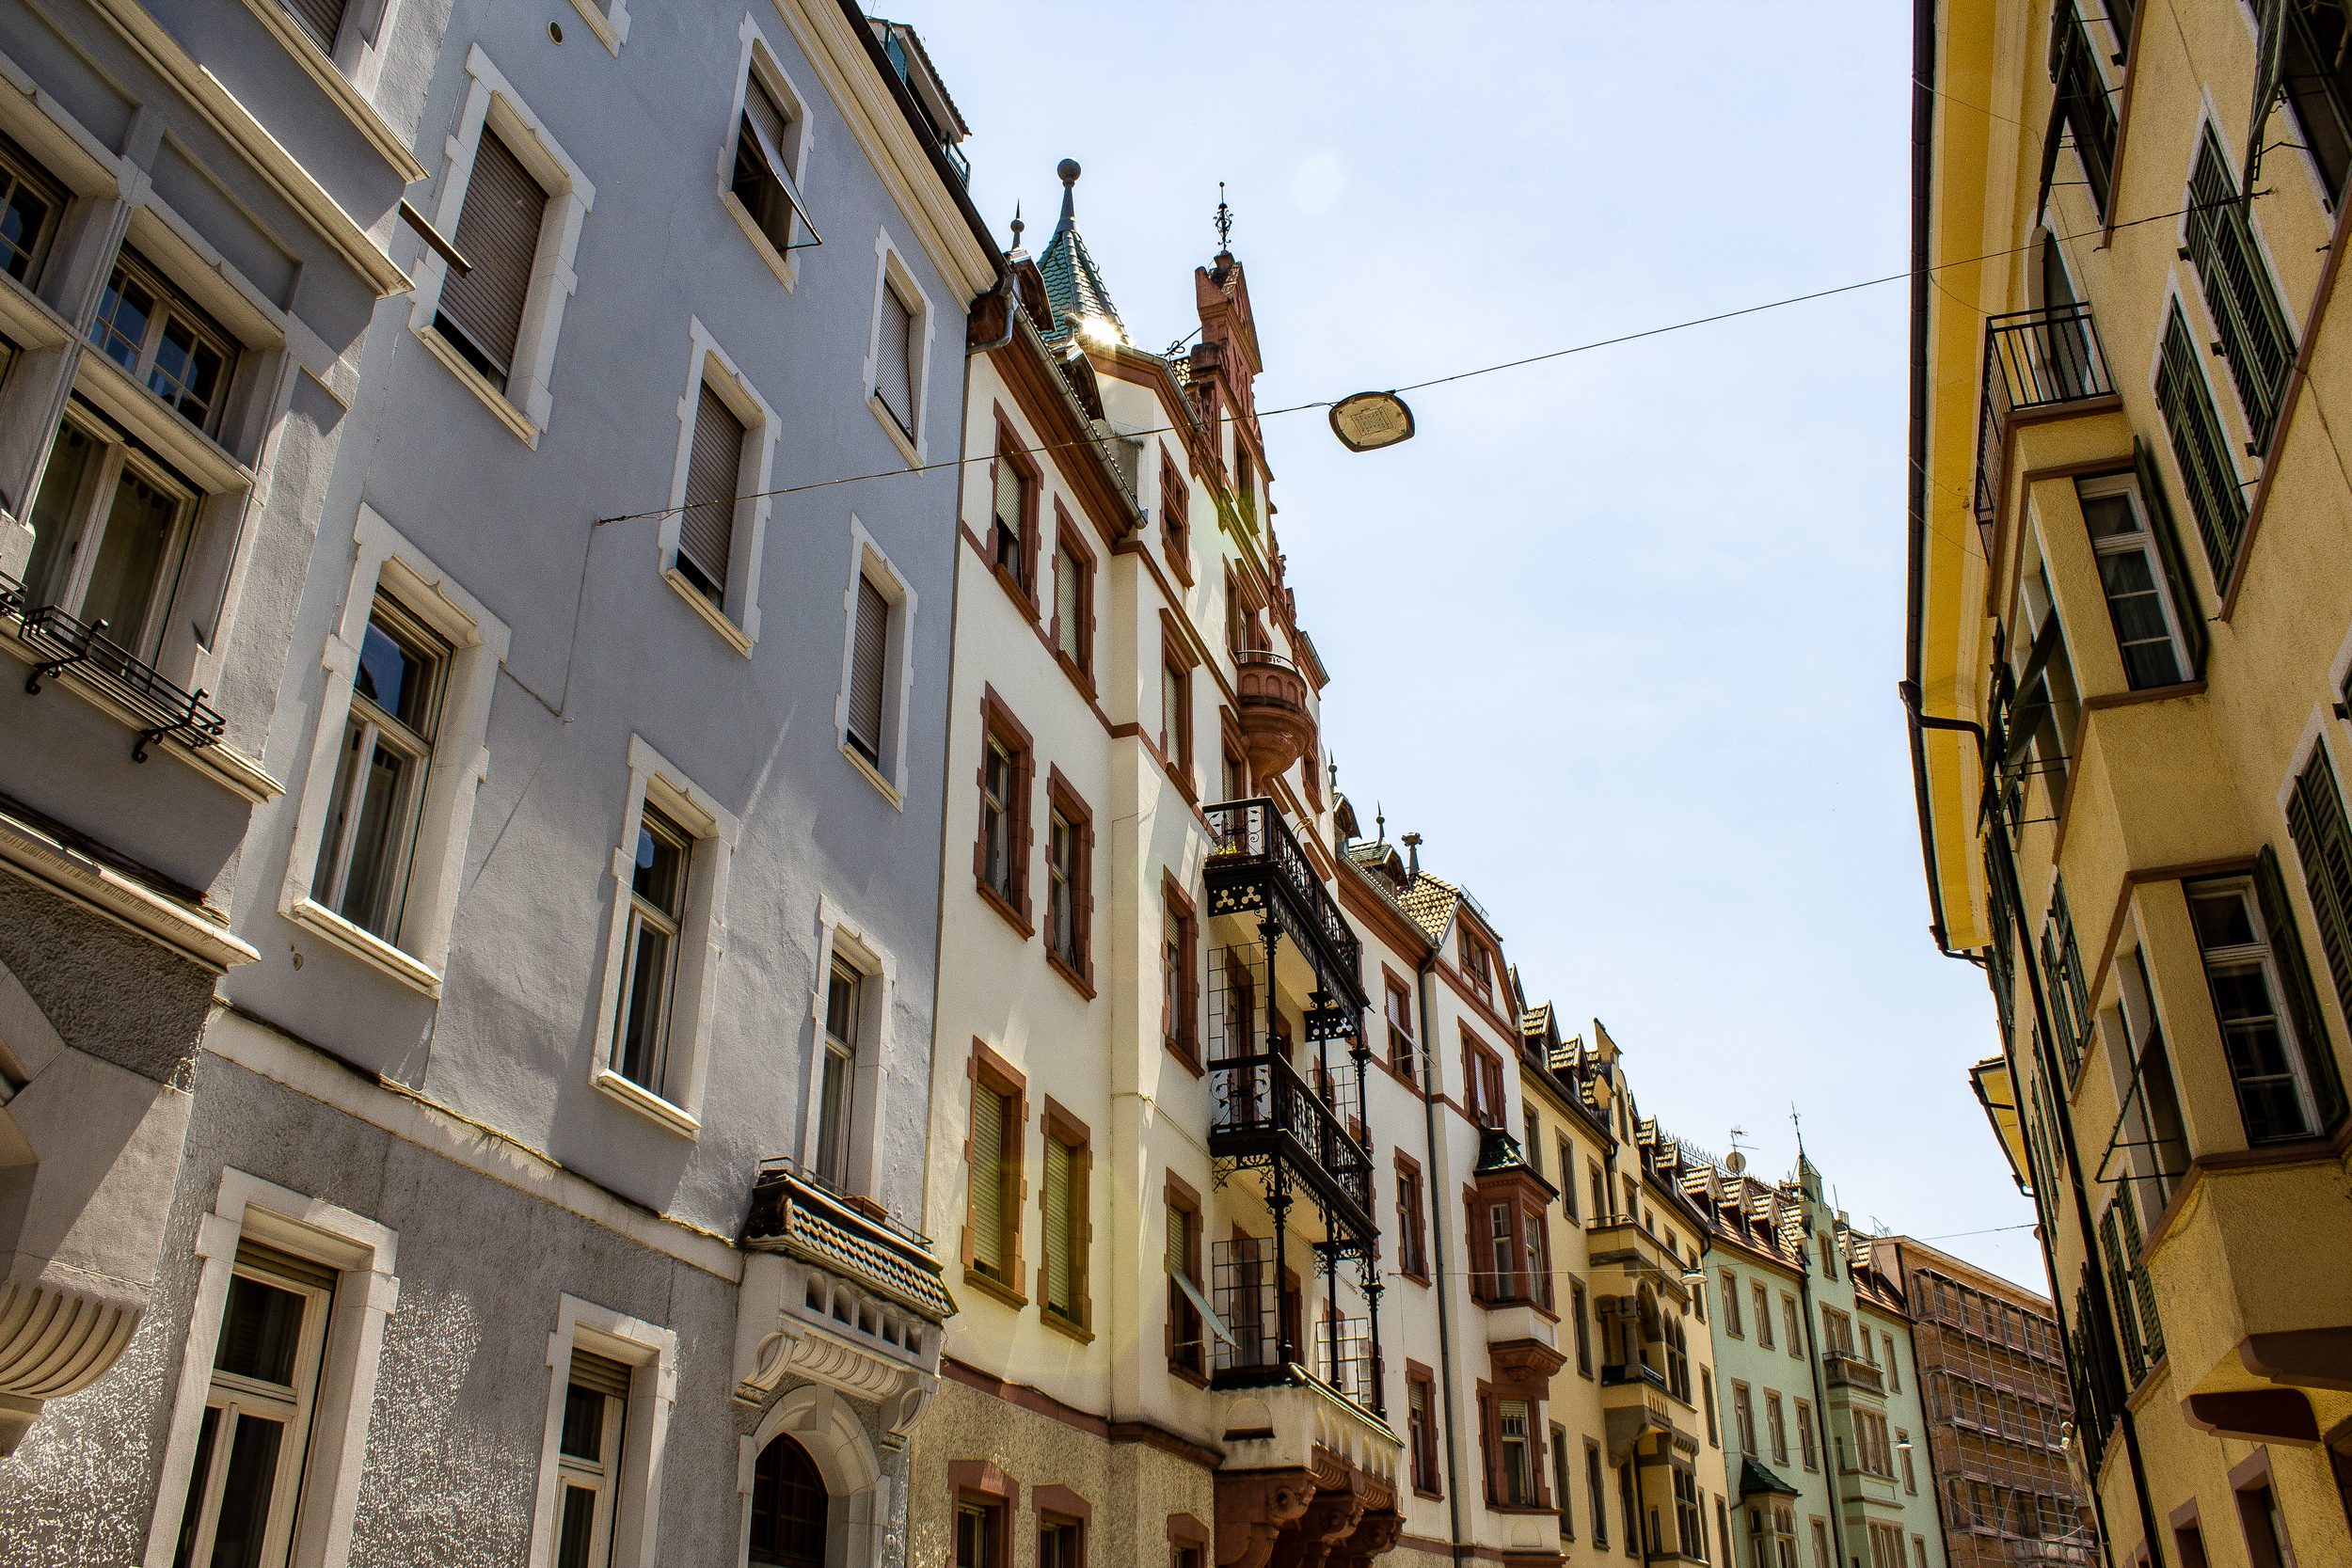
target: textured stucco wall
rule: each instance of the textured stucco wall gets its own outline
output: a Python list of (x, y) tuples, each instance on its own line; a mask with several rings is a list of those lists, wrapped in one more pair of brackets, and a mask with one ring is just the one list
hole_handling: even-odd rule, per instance
[(214, 978), (209, 972), (92, 912), (13, 875), (0, 875), (0, 965), (15, 975), (66, 1044), (158, 1082), (188, 1087), (200, 1033), (209, 1010)]

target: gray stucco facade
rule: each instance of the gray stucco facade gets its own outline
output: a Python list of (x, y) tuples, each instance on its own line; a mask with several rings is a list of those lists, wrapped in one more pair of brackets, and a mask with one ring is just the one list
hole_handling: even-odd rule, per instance
[(0, 1559), (10, 1562), (734, 1563), (760, 1551), (792, 1485), (820, 1484), (827, 1568), (902, 1562), (904, 1439), (935, 1386), (946, 1298), (921, 1237), (964, 320), (1000, 265), (954, 172), (959, 121), (916, 45), (833, 0), (533, 8), (443, 0), (0, 0), (0, 173), (46, 213), (37, 252), (0, 281)]

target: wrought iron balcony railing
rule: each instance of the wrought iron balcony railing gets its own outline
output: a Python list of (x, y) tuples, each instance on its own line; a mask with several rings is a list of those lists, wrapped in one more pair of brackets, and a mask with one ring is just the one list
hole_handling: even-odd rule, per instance
[(197, 752), (219, 743), (225, 733), (226, 718), (207, 703), (208, 691), (187, 692), (107, 635), (106, 621), (86, 624), (56, 606), (34, 607), (23, 583), (0, 573), (0, 622), (14, 622), (8, 629), (35, 662), (24, 687), (27, 694), (39, 694), (42, 679), (66, 673), (125, 710), (137, 729), (132, 760), (145, 762), (149, 746), (167, 739)]
[(1213, 804), (1205, 811), (1214, 845), (1205, 873), (1213, 914), (1234, 913), (1270, 907), (1290, 935), (1306, 948), (1333, 998), (1360, 1008), (1366, 1002), (1361, 981), (1361, 944), (1270, 799), (1258, 798)]
[(2109, 395), (2115, 391), (2087, 304), (2073, 304), (1987, 318), (1975, 492), (1975, 514), (1989, 554), (1994, 525), (2006, 475), (2006, 431), (2014, 412)]
[(1309, 1182), (1325, 1207), (1361, 1237), (1374, 1231), (1372, 1158), (1351, 1130), (1353, 1094), (1341, 1094), (1341, 1070), (1317, 1071), (1329, 1086), (1328, 1100), (1282, 1055), (1265, 1053), (1208, 1063), (1212, 1093), (1211, 1155), (1251, 1164), (1279, 1158)]
[(1640, 1360), (1623, 1363), (1604, 1363), (1599, 1370), (1602, 1386), (1647, 1386), (1664, 1393), (1668, 1386), (1664, 1373)]
[(1297, 1323), (1298, 1301), (1293, 1296), (1288, 1332), (1308, 1342), (1284, 1344), (1283, 1303), (1275, 1284), (1278, 1269), (1274, 1239), (1246, 1236), (1213, 1243), (1211, 1250), (1211, 1297), (1223, 1332), (1214, 1333), (1213, 1386), (1248, 1387), (1291, 1381), (1293, 1366), (1304, 1368), (1331, 1389), (1368, 1412), (1379, 1410), (1376, 1338), (1367, 1318), (1326, 1318), (1308, 1325)]

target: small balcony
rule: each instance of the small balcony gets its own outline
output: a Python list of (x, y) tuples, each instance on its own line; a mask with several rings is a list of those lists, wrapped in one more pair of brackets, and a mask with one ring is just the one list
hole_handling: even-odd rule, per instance
[(1211, 916), (1269, 911), (1314, 967), (1320, 986), (1337, 1006), (1361, 1008), (1367, 1001), (1361, 983), (1361, 944), (1270, 798), (1256, 798), (1210, 805), (1205, 811), (1214, 845), (1204, 873)]
[(1975, 513), (1989, 558), (2007, 474), (2008, 433), (2017, 416), (2058, 413), (2066, 406), (2116, 396), (2088, 305), (2072, 304), (1994, 316), (1987, 319), (1975, 491)]
[[(1630, 1294), (1645, 1281), (1680, 1306), (1688, 1303), (1689, 1291), (1681, 1277), (1687, 1266), (1666, 1249), (1657, 1237), (1632, 1219), (1621, 1217), (1586, 1222), (1589, 1266), (1596, 1271), (1613, 1269), (1623, 1272), (1629, 1286), (1620, 1293)], [(1594, 1289), (1604, 1293), (1614, 1287), (1597, 1283)]]
[(1882, 1397), (1884, 1391), (1882, 1370), (1863, 1360), (1851, 1351), (1833, 1349), (1824, 1353), (1822, 1358), (1826, 1382), (1831, 1388), (1851, 1389)]
[(1355, 1101), (1351, 1073), (1347, 1069), (1320, 1069), (1312, 1085), (1285, 1056), (1266, 1053), (1209, 1063), (1212, 1102), (1209, 1147), (1212, 1157), (1248, 1165), (1279, 1161), (1309, 1184), (1324, 1209), (1339, 1222), (1335, 1227), (1367, 1238), (1374, 1232), (1372, 1157), (1348, 1125)]
[(1213, 1243), (1211, 1251), (1212, 1301), (1224, 1332), (1211, 1331), (1214, 1347), (1212, 1386), (1220, 1389), (1254, 1388), (1293, 1383), (1305, 1370), (1329, 1391), (1373, 1415), (1380, 1410), (1379, 1364), (1375, 1338), (1369, 1319), (1327, 1317), (1302, 1325), (1299, 1296), (1277, 1291), (1278, 1264), (1273, 1238), (1244, 1237)]
[(1237, 650), (1232, 653), (1237, 716), (1254, 775), (1262, 779), (1279, 776), (1314, 747), (1316, 721), (1309, 705), (1310, 684), (1288, 658), (1266, 650)]

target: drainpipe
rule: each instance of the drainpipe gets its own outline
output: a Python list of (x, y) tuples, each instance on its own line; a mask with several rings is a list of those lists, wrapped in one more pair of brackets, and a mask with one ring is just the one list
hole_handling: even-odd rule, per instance
[[(1802, 1320), (1811, 1383), (1816, 1398), (1813, 1408), (1821, 1426), (1825, 1463), (1837, 1458), (1834, 1435), (1829, 1430), (1827, 1398), (1816, 1332), (1816, 1314), (1811, 1303), (1810, 1279), (1813, 1241), (1810, 1196), (1805, 1196), (1805, 1234), (1799, 1259), (1798, 1280)], [(1845, 1552), (1842, 1534), (1842, 1465), (1831, 1466), (1831, 1501), (1830, 1525), (1836, 1560), (1840, 1564), (1850, 1560)]]
[(1007, 308), (1006, 325), (1003, 333), (994, 340), (967, 347), (967, 362), (975, 356), (1001, 349), (1010, 342), (1017, 330), (1021, 301), (1017, 269), (1008, 262), (996, 291), (991, 291), (1003, 297)]
[(1452, 1559), (1460, 1563), (1464, 1549), (1458, 1457), (1459, 1443), (1456, 1418), (1456, 1384), (1453, 1349), (1451, 1290), (1444, 1262), (1448, 1255), (1443, 1240), (1449, 1201), (1438, 1188), (1438, 1101), (1435, 1063), (1435, 1042), (1432, 1028), (1432, 984), (1437, 958), (1435, 947), (1417, 968), (1417, 989), (1421, 1012), (1426, 1160), (1432, 1179), (1429, 1209), (1434, 1259), (1438, 1263), (1437, 1284), (1441, 1385), (1444, 1415), (1446, 1479)]

